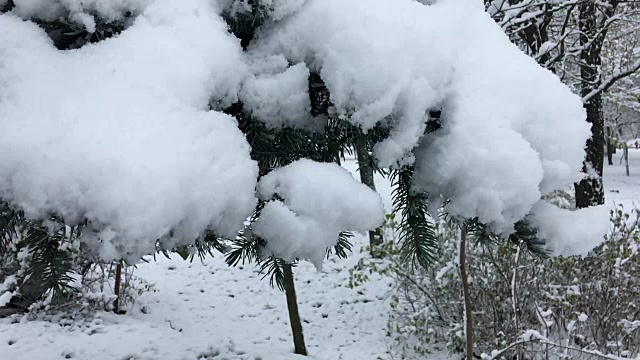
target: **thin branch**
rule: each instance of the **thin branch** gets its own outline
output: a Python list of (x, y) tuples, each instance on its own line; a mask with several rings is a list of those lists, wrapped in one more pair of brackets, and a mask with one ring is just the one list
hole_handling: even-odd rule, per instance
[(587, 103), (595, 96), (601, 93), (606, 91), (615, 83), (619, 80), (631, 75), (640, 69), (640, 60), (638, 60), (628, 69), (624, 71), (618, 72), (610, 77), (599, 86), (582, 98), (582, 103)]

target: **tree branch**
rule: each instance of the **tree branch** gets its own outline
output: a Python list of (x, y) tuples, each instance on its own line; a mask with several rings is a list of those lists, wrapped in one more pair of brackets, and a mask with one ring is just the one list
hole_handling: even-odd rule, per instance
[(640, 69), (640, 60), (638, 60), (629, 68), (627, 70), (615, 73), (614, 75), (610, 77), (596, 88), (582, 98), (582, 103), (587, 103), (595, 96), (603, 92), (608, 90), (611, 86), (619, 80), (631, 75)]

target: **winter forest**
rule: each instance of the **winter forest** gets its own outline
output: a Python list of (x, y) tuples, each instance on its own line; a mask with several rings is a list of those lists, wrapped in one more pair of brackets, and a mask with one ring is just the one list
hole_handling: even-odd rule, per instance
[(635, 0), (0, 0), (0, 360), (397, 360), (607, 360), (640, 359), (640, 2)]

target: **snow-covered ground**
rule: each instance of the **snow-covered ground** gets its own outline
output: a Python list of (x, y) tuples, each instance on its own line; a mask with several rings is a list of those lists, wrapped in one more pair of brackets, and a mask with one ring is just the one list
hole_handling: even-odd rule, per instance
[[(0, 359), (17, 360), (81, 359), (102, 360), (189, 360), (212, 359), (288, 360), (306, 358), (292, 354), (292, 343), (284, 293), (270, 287), (252, 265), (236, 268), (226, 266), (221, 256), (191, 263), (183, 261), (176, 256), (172, 261), (159, 256), (158, 261), (140, 265), (134, 274), (155, 285), (156, 292), (143, 293), (127, 316), (101, 312), (93, 323), (80, 326), (61, 326), (56, 322), (37, 321), (11, 324), (8, 319), (0, 319)], [(376, 278), (357, 289), (348, 288), (349, 271), (363, 255), (358, 249), (368, 241), (363, 235), (354, 239), (356, 251), (345, 261), (334, 258), (324, 263), (324, 272), (317, 272), (311, 264), (305, 263), (295, 270), (297, 292), (308, 350), (312, 359), (332, 360), (389, 359), (388, 350), (392, 343), (385, 337), (389, 286), (385, 279)], [(613, 166), (605, 166), (605, 184), (608, 203), (622, 203), (629, 207), (640, 195), (640, 150), (630, 149), (630, 177), (625, 176), (624, 163), (620, 164), (621, 153), (615, 155)], [(388, 209), (390, 205), (390, 187), (388, 182), (378, 181), (378, 188)], [(351, 160), (344, 165), (355, 173), (356, 164)]]
[(623, 150), (618, 150), (613, 159), (613, 165), (607, 165), (605, 159), (604, 172), (604, 182), (606, 194), (605, 199), (607, 205), (621, 204), (628, 209), (635, 206), (640, 208), (640, 150), (629, 147), (629, 170), (630, 176), (626, 176), (625, 165), (623, 158)]

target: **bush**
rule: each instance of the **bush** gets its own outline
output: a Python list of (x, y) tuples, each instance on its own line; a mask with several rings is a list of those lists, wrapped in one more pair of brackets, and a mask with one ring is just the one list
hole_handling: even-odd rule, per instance
[[(606, 242), (585, 257), (540, 257), (511, 242), (481, 243), (472, 239), (467, 259), (474, 318), (474, 357), (540, 359), (606, 355), (633, 358), (640, 353), (640, 237), (637, 209), (628, 214), (621, 207), (611, 213), (612, 228)], [(400, 262), (398, 246), (392, 241), (386, 242), (382, 249), (386, 256), (382, 260), (363, 259), (352, 271), (350, 286), (356, 287), (374, 273), (379, 273), (394, 279), (395, 289), (390, 300), (391, 308), (388, 324), (388, 335), (396, 342), (395, 350), (402, 358), (413, 358), (428, 353), (432, 348), (445, 347), (452, 353), (463, 353), (465, 342), (463, 327), (463, 304), (462, 289), (457, 261), (457, 242), (459, 230), (456, 224), (443, 221), (438, 224), (437, 232), (441, 248), (431, 269), (413, 268)], [(386, 223), (387, 231), (393, 226)]]

